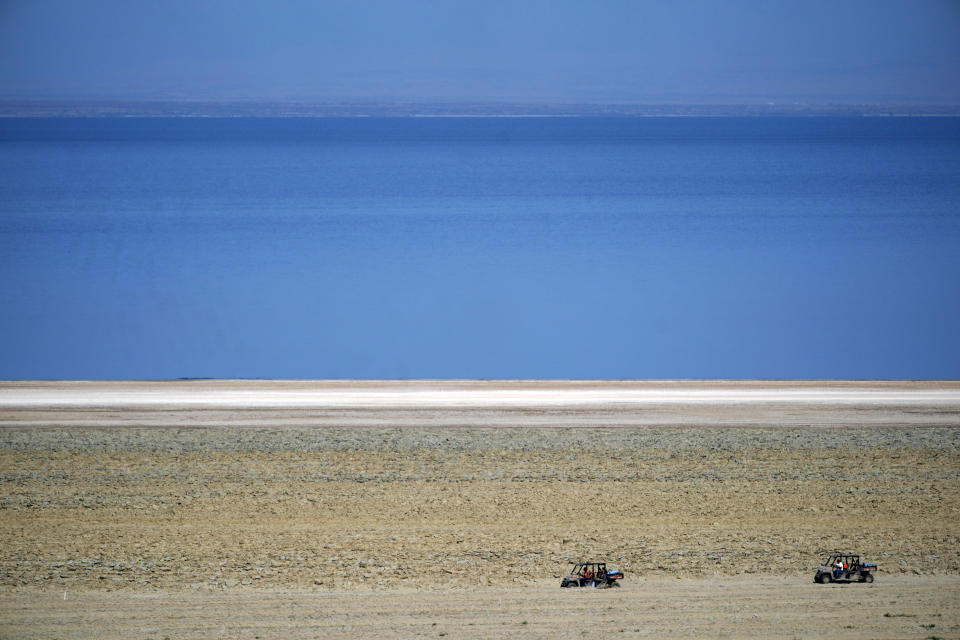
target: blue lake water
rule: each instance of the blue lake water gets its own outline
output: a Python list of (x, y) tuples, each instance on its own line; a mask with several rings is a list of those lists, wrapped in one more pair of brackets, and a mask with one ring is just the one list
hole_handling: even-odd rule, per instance
[(355, 119), (4, 119), (0, 130), (0, 378), (159, 378), (192, 377), (345, 378), (960, 378), (960, 118), (622, 118)]

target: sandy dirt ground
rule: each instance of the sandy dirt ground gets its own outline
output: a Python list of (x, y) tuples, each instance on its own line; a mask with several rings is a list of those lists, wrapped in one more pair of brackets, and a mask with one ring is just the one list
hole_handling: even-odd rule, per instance
[[(187, 383), (2, 383), (0, 392), (0, 638), (318, 637), (347, 632), (359, 637), (582, 637), (586, 620), (592, 636), (803, 637), (841, 629), (845, 637), (960, 638), (960, 422), (955, 418), (957, 383), (610, 383), (443, 383), (431, 392), (427, 383)], [(881, 566), (873, 585), (814, 585), (811, 577), (821, 558), (836, 548), (854, 551)], [(572, 560), (601, 558), (627, 573), (621, 590), (560, 590), (559, 579)], [(253, 393), (264, 384), (280, 394), (256, 408), (233, 395), (181, 403), (177, 393)], [(573, 405), (530, 392), (560, 393), (564, 385), (583, 392)], [(426, 402), (424, 394), (458, 390), (481, 393)], [(687, 420), (716, 410), (731, 419), (713, 424)], [(329, 424), (337, 411), (359, 411), (345, 424)], [(421, 395), (416, 402), (396, 404), (408, 386)], [(345, 398), (339, 408), (324, 407), (324, 394)], [(311, 427), (299, 425), (315, 413), (328, 416)], [(476, 426), (494, 414), (497, 426)], [(597, 428), (605, 415), (616, 428)]]
[(435, 592), (414, 591), (362, 592), (259, 591), (206, 593), (70, 592), (54, 592), (0, 597), (0, 612), (6, 626), (0, 630), (5, 638), (26, 639), (87, 638), (94, 639), (163, 638), (222, 639), (355, 637), (360, 638), (647, 638), (797, 638), (830, 636), (853, 639), (952, 638), (960, 637), (960, 610), (957, 606), (960, 577), (888, 578), (870, 585), (834, 585), (816, 588), (805, 580), (765, 576), (722, 579), (635, 579), (616, 590), (560, 590), (552, 583), (535, 583), (523, 588), (489, 588)]

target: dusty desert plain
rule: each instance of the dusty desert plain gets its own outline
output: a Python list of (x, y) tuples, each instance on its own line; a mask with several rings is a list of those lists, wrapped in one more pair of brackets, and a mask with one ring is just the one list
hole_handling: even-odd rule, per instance
[[(175, 381), (171, 382), (0, 382), (0, 638), (312, 638), (739, 637), (960, 638), (960, 382), (436, 382)], [(818, 585), (811, 579), (820, 560), (834, 548), (857, 552), (880, 567), (874, 584)], [(572, 560), (603, 559), (627, 574), (619, 589), (559, 589), (559, 580)]]

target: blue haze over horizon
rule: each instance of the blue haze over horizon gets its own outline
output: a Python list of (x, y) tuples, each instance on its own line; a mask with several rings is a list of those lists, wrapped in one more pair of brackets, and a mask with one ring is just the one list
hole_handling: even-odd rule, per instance
[(264, 2), (253, 0), (52, 0), (44, 2), (5, 0), (0, 3), (0, 97), (221, 99), (226, 98), (326, 100), (743, 103), (779, 101), (870, 103), (960, 103), (960, 4), (953, 0), (781, 0), (681, 0), (670, 2), (635, 0), (531, 0), (393, 1), (287, 0)]

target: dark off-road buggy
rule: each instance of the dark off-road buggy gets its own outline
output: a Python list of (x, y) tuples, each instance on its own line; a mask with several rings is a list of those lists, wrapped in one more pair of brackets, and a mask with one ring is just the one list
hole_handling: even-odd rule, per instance
[(877, 569), (877, 564), (870, 562), (861, 563), (859, 555), (834, 552), (827, 559), (823, 565), (818, 568), (813, 581), (819, 584), (827, 584), (833, 582), (861, 582), (872, 583), (874, 579), (874, 573)]
[(604, 588), (619, 587), (617, 580), (623, 579), (623, 573), (616, 569), (607, 569), (605, 562), (584, 562), (574, 564), (570, 574), (564, 577), (561, 582), (560, 587), (587, 587)]

